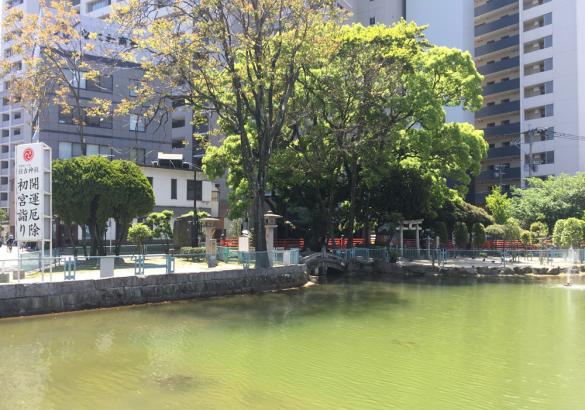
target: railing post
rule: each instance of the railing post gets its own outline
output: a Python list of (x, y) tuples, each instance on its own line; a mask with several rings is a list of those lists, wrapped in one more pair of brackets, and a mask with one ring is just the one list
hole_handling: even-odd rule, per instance
[(175, 260), (173, 256), (171, 255), (167, 255), (166, 258), (166, 273), (169, 274), (174, 273), (175, 269)]

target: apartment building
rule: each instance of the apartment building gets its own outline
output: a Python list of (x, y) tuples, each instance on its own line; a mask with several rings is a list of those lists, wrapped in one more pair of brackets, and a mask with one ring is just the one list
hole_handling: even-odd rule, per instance
[(481, 205), (493, 186), (501, 185), (506, 193), (514, 186), (521, 186), (521, 158), (519, 145), (521, 128), (520, 119), (521, 104), (520, 81), (520, 43), (519, 4), (518, 0), (476, 0), (474, 13), (475, 35), (475, 60), (479, 71), (484, 77), (483, 91), (484, 99), (484, 107), (475, 113), (475, 127), (484, 131), (484, 136), (489, 145), (488, 155), (482, 164), (481, 172), (470, 189), (468, 200)]
[(526, 178), (558, 175), (562, 173), (571, 174), (585, 170), (585, 85), (582, 74), (585, 68), (585, 40), (584, 36), (585, 2), (577, 0), (475, 0), (475, 56), (479, 71), (485, 76), (484, 87), (485, 106), (476, 115), (476, 127), (483, 130), (490, 147), (488, 157), (482, 165), (482, 172), (472, 188), (472, 201), (482, 204), (491, 187), (500, 185), (507, 192), (514, 186), (524, 186)]
[[(84, 133), (88, 155), (101, 155), (109, 158), (131, 160), (153, 173), (152, 166), (162, 166), (161, 155), (173, 155), (175, 167), (162, 171), (171, 186), (171, 180), (184, 181), (191, 175), (188, 185), (194, 193), (194, 155), (197, 151), (193, 143), (193, 130), (190, 113), (184, 107), (177, 107), (170, 118), (160, 118), (148, 124), (138, 113), (125, 116), (113, 116), (109, 118), (85, 118)], [(0, 208), (8, 209), (11, 225), (14, 225), (13, 198), (14, 191), (13, 174), (15, 146), (22, 143), (41, 141), (52, 147), (53, 159), (69, 158), (81, 155), (82, 149), (78, 128), (71, 114), (63, 111), (56, 105), (51, 105), (38, 116), (39, 132), (33, 135), (33, 126), (25, 110), (17, 104), (11, 104), (6, 97), (8, 82), (1, 82), (0, 95), (2, 99), (0, 129)], [(140, 79), (142, 73), (139, 67), (118, 61), (111, 64), (97, 80), (80, 79), (81, 99), (89, 102), (93, 97), (111, 100), (114, 106), (124, 98), (131, 98), (133, 87)], [(189, 198), (182, 201), (170, 197), (163, 201), (166, 194), (166, 184), (156, 182), (153, 187), (162, 191), (155, 193), (157, 209), (167, 205), (179, 212), (183, 211)], [(110, 27), (100, 20), (81, 13), (81, 24), (91, 32), (98, 32), (102, 38), (111, 38)], [(12, 60), (16, 72), (25, 70), (19, 56), (11, 52), (11, 44), (2, 36), (1, 56)], [(11, 0), (5, 2), (5, 7), (19, 7), (30, 13), (39, 13), (38, 0)], [(218, 205), (211, 206), (211, 200), (197, 197), (198, 207), (214, 210), (213, 217), (219, 216)], [(216, 184), (209, 181), (203, 181), (202, 174), (198, 173), (197, 180), (203, 183), (203, 192), (217, 192)], [(104, 55), (96, 55), (95, 60), (103, 63)], [(87, 7), (99, 10), (98, 2)], [(78, 2), (78, 6), (83, 13), (85, 3)], [(169, 173), (176, 173), (176, 178), (167, 178)], [(192, 210), (194, 198), (190, 198), (190, 205)]]
[(576, 173), (585, 170), (585, 2), (581, 0), (522, 0), (520, 16), (521, 25), (520, 42), (522, 44), (521, 65), (522, 74), (520, 83), (522, 100), (521, 114), (522, 146), (522, 178)]

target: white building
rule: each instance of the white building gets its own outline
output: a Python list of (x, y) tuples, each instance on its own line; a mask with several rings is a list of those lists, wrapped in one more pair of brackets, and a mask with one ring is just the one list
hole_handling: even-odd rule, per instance
[[(520, 78), (521, 100), (522, 160), (522, 178), (531, 177), (542, 177), (564, 173), (571, 174), (585, 170), (585, 2), (581, 0), (522, 0), (520, 10), (520, 66), (522, 74)], [(539, 129), (544, 132), (534, 133), (529, 131)]]
[(527, 177), (545, 177), (563, 173), (574, 174), (585, 169), (585, 86), (583, 74), (585, 69), (585, 1), (578, 0), (475, 0), (475, 15), (476, 61), (479, 70), (484, 76), (484, 108), (476, 114), (476, 127), (483, 129), (490, 148), (474, 187), (475, 201), (481, 203), (492, 187), (500, 185), (505, 192), (513, 186), (523, 186)]
[(172, 169), (153, 166), (142, 166), (141, 169), (152, 185), (155, 197), (155, 211), (170, 210), (174, 211), (176, 217), (180, 216), (193, 210), (194, 200), (194, 195), (197, 194), (197, 210), (206, 212), (211, 216), (217, 218), (219, 214), (219, 190), (214, 183), (205, 179), (204, 175), (200, 172), (197, 172), (196, 190), (193, 183), (194, 173), (192, 169)]

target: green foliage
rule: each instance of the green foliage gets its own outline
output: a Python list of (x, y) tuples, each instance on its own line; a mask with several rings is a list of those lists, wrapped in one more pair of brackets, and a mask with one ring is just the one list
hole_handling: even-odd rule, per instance
[(473, 246), (477, 249), (478, 249), (482, 248), (486, 240), (486, 234), (484, 225), (480, 223), (475, 223), (472, 227), (472, 236)]
[(205, 255), (206, 251), (205, 247), (181, 247), (179, 250), (179, 254), (182, 255)]
[(566, 220), (562, 219), (556, 221), (553, 231), (553, 241), (554, 245), (561, 247), (562, 245), (562, 238), (564, 227), (565, 229)]
[(445, 222), (439, 221), (434, 223), (434, 230), (436, 234), (440, 239), (440, 244), (444, 244), (448, 243), (448, 231)]
[(534, 240), (532, 232), (527, 230), (522, 230), (521, 232), (520, 239), (524, 246), (525, 247), (529, 247), (527, 246), (532, 245)]
[(59, 216), (66, 226), (76, 223), (87, 226), (92, 239), (92, 255), (105, 254), (103, 239), (109, 218), (113, 218), (117, 221), (116, 243), (118, 248), (126, 233), (128, 226), (133, 218), (141, 216), (150, 211), (154, 205), (154, 194), (150, 185), (138, 166), (132, 162), (119, 160), (111, 161), (99, 156), (92, 156), (53, 161), (53, 209), (55, 214)]
[(558, 245), (564, 248), (577, 248), (584, 242), (585, 238), (585, 221), (575, 218), (569, 218), (564, 220), (560, 234), (560, 239)]
[(494, 187), (491, 193), (486, 198), (486, 206), (487, 208), (493, 216), (496, 224), (506, 224), (506, 222), (511, 216), (511, 209), (512, 207), (510, 198), (507, 195), (502, 193), (500, 187)]
[(540, 240), (545, 239), (548, 235), (548, 228), (546, 224), (542, 222), (535, 222), (530, 225), (530, 231), (532, 234), (534, 239), (536, 240)]
[[(208, 212), (204, 211), (198, 211), (197, 214), (198, 219), (201, 219), (206, 218), (210, 216)], [(186, 213), (178, 217), (178, 218), (182, 219), (189, 218), (193, 218), (193, 211), (190, 211)]]
[(399, 256), (398, 252), (394, 249), (389, 251), (389, 262), (392, 263), (397, 263)]
[(140, 168), (135, 162), (116, 160), (109, 162), (114, 173), (114, 177), (109, 195), (111, 204), (111, 215), (116, 223), (115, 254), (119, 255), (122, 243), (125, 241), (128, 230), (134, 218), (145, 215), (153, 209), (154, 205), (154, 193), (152, 187)]
[(554, 226), (556, 220), (571, 218), (582, 218), (585, 201), (585, 173), (578, 173), (573, 176), (566, 175), (552, 176), (544, 180), (537, 178), (527, 179), (527, 189), (514, 189), (513, 194), (513, 215), (527, 225), (539, 221), (544, 222), (549, 228)]
[(503, 234), (503, 239), (506, 241), (512, 241), (519, 240), (522, 230), (520, 226), (519, 221), (513, 218), (509, 218), (504, 225)]
[(4, 229), (4, 225), (8, 224), (9, 223), (9, 219), (7, 211), (4, 209), (0, 209), (0, 231), (1, 233)]
[(139, 253), (144, 254), (145, 252), (144, 244), (152, 238), (152, 231), (146, 224), (139, 223), (130, 227), (128, 231), (128, 240), (138, 246)]
[(447, 201), (443, 207), (438, 211), (438, 219), (445, 222), (449, 228), (453, 228), (456, 222), (463, 222), (470, 226), (476, 223), (480, 223), (486, 226), (488, 226), (494, 223), (494, 218), (483, 209), (468, 203), (459, 198), (455, 198)]
[(494, 224), (487, 227), (486, 227), (485, 231), (488, 236), (492, 239), (503, 239), (505, 230), (505, 226), (503, 225), (498, 224)]
[[(481, 77), (477, 72), (470, 54), (443, 47), (432, 47), (424, 37), (424, 28), (412, 23), (401, 22), (393, 26), (328, 26), (320, 39), (327, 46), (324, 53), (301, 70), (299, 80), (291, 102), (296, 112), (303, 114), (301, 119), (291, 122), (284, 136), (289, 137), (289, 143), (274, 145), (268, 173), (268, 186), (278, 191), (284, 209), (291, 212), (287, 217), (303, 234), (316, 237), (331, 236), (340, 225), (348, 234), (362, 227), (385, 225), (397, 211), (407, 218), (433, 216), (445, 201), (457, 198), (466, 188), (472, 175), (479, 173), (479, 163), (488, 150), (482, 134), (469, 124), (445, 124), (444, 107), (462, 105), (470, 111), (481, 107)], [(248, 216), (255, 189), (247, 177), (242, 158), (242, 134), (229, 133), (221, 147), (210, 147), (203, 161), (205, 172), (214, 178), (226, 174), (230, 191), (230, 217)], [(255, 149), (255, 130), (251, 127), (245, 130)], [(446, 184), (451, 180), (453, 189)]]
[(467, 248), (469, 241), (469, 234), (468, 229), (466, 224), (462, 222), (455, 223), (454, 233), (455, 241), (457, 247), (461, 249)]
[(146, 221), (147, 225), (151, 228), (153, 233), (153, 237), (156, 238), (162, 239), (166, 242), (168, 247), (169, 242), (172, 237), (173, 233), (171, 222), (174, 215), (173, 211), (167, 210), (163, 210), (165, 211), (152, 213), (147, 217)]

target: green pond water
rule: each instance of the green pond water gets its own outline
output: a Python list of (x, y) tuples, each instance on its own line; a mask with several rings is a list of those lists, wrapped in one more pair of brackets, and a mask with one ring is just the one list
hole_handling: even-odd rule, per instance
[(585, 401), (585, 290), (578, 286), (568, 290), (556, 282), (518, 283), (399, 283), (379, 280), (340, 281), (300, 291), (187, 302), (0, 321), (0, 409), (388, 409), (584, 409)]

